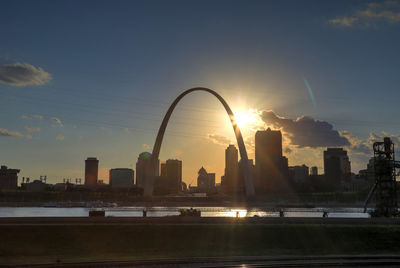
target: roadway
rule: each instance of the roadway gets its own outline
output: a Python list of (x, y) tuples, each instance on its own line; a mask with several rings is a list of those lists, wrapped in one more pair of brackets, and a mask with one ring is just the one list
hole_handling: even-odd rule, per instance
[(235, 257), (211, 258), (195, 258), (173, 259), (140, 260), (134, 261), (111, 261), (95, 262), (73, 263), (39, 264), (8, 266), (0, 266), (1, 267), (27, 267), (40, 268), (63, 267), (67, 268), (71, 267), (75, 268), (86, 267), (90, 268), (93, 267), (154, 267), (164, 268), (175, 267), (186, 267), (190, 268), (211, 267), (219, 268), (230, 267), (272, 267), (276, 268), (281, 267), (400, 267), (400, 255), (333, 255), (331, 256), (286, 256), (270, 257), (266, 256), (248, 257), (243, 256)]

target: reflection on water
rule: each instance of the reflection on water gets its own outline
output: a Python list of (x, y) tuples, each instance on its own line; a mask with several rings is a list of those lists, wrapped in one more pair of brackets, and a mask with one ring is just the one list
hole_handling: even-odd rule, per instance
[[(89, 213), (90, 208), (74, 207), (75, 208), (20, 207), (0, 207), (0, 217), (87, 217)], [(328, 212), (328, 217), (337, 218), (367, 218), (371, 216), (367, 213), (363, 213), (363, 208), (286, 208), (282, 210), (285, 217), (322, 217), (324, 211)], [(201, 211), (202, 217), (252, 217), (256, 216), (261, 217), (279, 217), (279, 210), (258, 208), (256, 209), (250, 209), (223, 207), (192, 207)], [(188, 207), (119, 207), (117, 208), (105, 208), (106, 216), (123, 217), (142, 217), (143, 210), (146, 209), (148, 217), (158, 217), (179, 215), (179, 209), (191, 208)]]

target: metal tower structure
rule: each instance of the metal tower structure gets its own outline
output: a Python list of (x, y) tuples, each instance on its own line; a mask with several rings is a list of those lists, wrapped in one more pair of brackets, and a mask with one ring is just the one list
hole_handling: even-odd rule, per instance
[(385, 137), (383, 142), (376, 142), (373, 144), (374, 156), (374, 165), (375, 183), (368, 196), (365, 205), (364, 211), (366, 211), (367, 204), (375, 193), (376, 204), (375, 209), (372, 215), (377, 217), (381, 216), (390, 217), (396, 215), (398, 207), (397, 200), (396, 168), (400, 168), (400, 162), (395, 160), (394, 144), (389, 137)]

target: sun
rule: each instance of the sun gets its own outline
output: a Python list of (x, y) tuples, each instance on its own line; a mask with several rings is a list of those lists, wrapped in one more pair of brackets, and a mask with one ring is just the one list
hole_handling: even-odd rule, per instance
[(245, 128), (257, 122), (257, 118), (253, 110), (249, 109), (247, 112), (239, 111), (234, 114), (236, 122), (240, 128)]

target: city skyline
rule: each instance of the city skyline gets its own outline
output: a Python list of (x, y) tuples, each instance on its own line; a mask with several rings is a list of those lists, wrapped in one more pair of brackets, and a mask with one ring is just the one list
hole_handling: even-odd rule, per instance
[[(284, 3), (256, 2), (247, 5), (244, 1), (189, 3), (178, 1), (163, 5), (154, 6), (144, 3), (119, 2), (110, 9), (111, 3), (99, 2), (95, 5), (83, 2), (79, 10), (67, 3), (15, 1), (6, 3), (0, 17), (1, 24), (12, 23), (17, 27), (1, 28), (4, 40), (0, 46), (0, 94), (3, 101), (0, 117), (0, 164), (21, 170), (18, 176), (36, 179), (45, 174), (52, 184), (65, 178), (84, 178), (84, 160), (91, 156), (99, 158), (99, 178), (106, 179), (111, 168), (135, 168), (137, 157), (143, 151), (151, 151), (162, 118), (171, 102), (184, 90), (196, 86), (204, 86), (217, 91), (228, 103), (237, 117), (250, 159), (254, 159), (254, 131), (269, 128), (282, 130), (283, 150), (291, 165), (317, 166), (323, 174), (323, 152), (328, 147), (344, 147), (348, 152), (354, 173), (365, 168), (372, 153), (372, 143), (390, 135), (398, 148), (400, 134), (396, 128), (400, 111), (385, 108), (395, 105), (400, 96), (398, 71), (399, 21), (383, 17), (361, 16), (356, 11), (388, 11), (398, 14), (399, 3), (389, 5), (386, 0), (377, 5), (356, 1), (344, 1), (333, 3), (282, 1), (295, 6), (288, 11)], [(216, 183), (224, 173), (224, 151), (231, 142), (237, 147), (229, 120), (219, 103), (206, 94), (196, 93), (179, 103), (167, 129), (160, 160), (177, 158), (183, 161), (183, 181), (188, 183), (195, 178), (200, 167), (216, 174)], [(170, 16), (176, 17), (176, 21), (167, 21)], [(238, 23), (236, 17), (246, 18)]]

